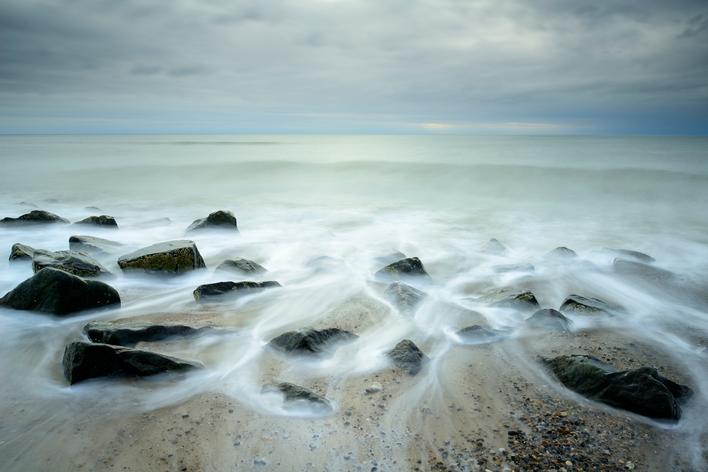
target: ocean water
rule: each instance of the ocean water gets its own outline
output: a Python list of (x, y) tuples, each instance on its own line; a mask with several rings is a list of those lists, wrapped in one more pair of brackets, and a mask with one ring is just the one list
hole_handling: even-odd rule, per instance
[[(695, 464), (701, 464), (708, 419), (702, 412), (708, 398), (708, 138), (500, 136), (310, 136), (143, 135), (135, 136), (0, 136), (0, 216), (17, 216), (37, 207), (76, 221), (94, 213), (115, 216), (121, 229), (111, 231), (64, 225), (41, 228), (0, 228), (0, 295), (32, 275), (30, 264), (7, 262), (10, 246), (17, 242), (49, 250), (67, 249), (71, 234), (90, 234), (118, 241), (126, 246), (100, 259), (116, 276), (108, 282), (121, 292), (123, 307), (61, 318), (0, 309), (0, 470), (24, 469), (62, 423), (86, 421), (97, 414), (117, 415), (175, 404), (203, 391), (221, 391), (263, 415), (309, 415), (284, 409), (278, 400), (260, 392), (268, 357), (265, 346), (269, 339), (291, 329), (340, 325), (355, 330), (360, 338), (321, 362), (292, 362), (286, 372), (290, 378), (322, 378), (326, 386), (389, 368), (384, 352), (402, 338), (414, 339), (439, 363), (460, 340), (454, 332), (465, 325), (464, 310), (480, 312), (491, 327), (513, 330), (523, 325), (524, 314), (483, 305), (478, 296), (496, 288), (532, 286), (542, 306), (557, 308), (570, 293), (598, 297), (623, 308), (622, 316), (593, 318), (573, 317), (575, 331), (599, 327), (630, 334), (680, 365), (696, 394), (677, 428), (685, 432), (683, 447), (693, 450)], [(177, 382), (98, 380), (69, 388), (61, 375), (60, 357), (66, 342), (80, 338), (83, 325), (90, 320), (188, 313), (235, 327), (230, 333), (169, 344), (169, 353), (201, 361), (208, 367)], [(122, 274), (116, 264), (119, 255), (156, 242), (185, 238), (185, 227), (216, 209), (231, 210), (238, 218), (240, 235), (212, 233), (192, 235), (209, 269), (169, 280)], [(373, 277), (382, 264), (378, 258), (396, 251), (421, 258), (433, 281), (420, 286), (431, 296), (415, 317), (405, 317), (387, 303)], [(195, 303), (191, 292), (197, 285), (225, 279), (212, 270), (225, 258), (252, 258), (270, 271), (258, 280), (278, 280), (284, 288), (206, 308)], [(615, 254), (606, 248), (632, 249), (653, 255), (656, 267), (672, 272), (669, 279), (631, 277), (613, 270)], [(552, 261), (543, 256), (558, 245), (574, 249), (579, 257), (570, 261)], [(485, 254), (481, 248), (494, 237), (510, 248), (506, 255)], [(533, 264), (535, 271), (499, 271), (498, 265)], [(436, 375), (435, 368), (419, 373), (422, 390)]]

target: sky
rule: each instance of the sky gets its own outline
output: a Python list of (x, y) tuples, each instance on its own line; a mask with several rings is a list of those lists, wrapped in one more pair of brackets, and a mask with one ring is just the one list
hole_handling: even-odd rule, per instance
[(553, 134), (708, 134), (708, 0), (198, 0), (0, 0), (0, 133), (279, 133), (472, 133)]

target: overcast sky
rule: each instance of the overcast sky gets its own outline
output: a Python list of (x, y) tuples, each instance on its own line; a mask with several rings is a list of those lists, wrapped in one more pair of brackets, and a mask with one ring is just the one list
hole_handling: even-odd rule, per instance
[(0, 0), (0, 132), (399, 132), (708, 134), (708, 0), (527, 0), (19, 0)]

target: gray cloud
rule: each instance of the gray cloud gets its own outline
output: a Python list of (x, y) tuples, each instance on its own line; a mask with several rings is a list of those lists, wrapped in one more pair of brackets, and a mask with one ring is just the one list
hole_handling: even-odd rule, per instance
[[(424, 130), (427, 122), (474, 128), (475, 123), (546, 123), (579, 130), (649, 132), (708, 132), (708, 8), (703, 0), (633, 0), (602, 2), (562, 0), (477, 0), (358, 0), (139, 1), (81, 0), (5, 0), (0, 3), (0, 106), (0, 131), (82, 128), (100, 122), (108, 130), (113, 116), (119, 129), (124, 121), (148, 128), (175, 126), (170, 117), (181, 111), (180, 125), (197, 130), (328, 130), (335, 129)], [(60, 116), (72, 115), (63, 125)]]

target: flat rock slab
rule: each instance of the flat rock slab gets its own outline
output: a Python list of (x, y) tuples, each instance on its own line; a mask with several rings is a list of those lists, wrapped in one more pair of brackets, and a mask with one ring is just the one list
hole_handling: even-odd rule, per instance
[(44, 268), (9, 292), (0, 301), (0, 305), (13, 309), (34, 311), (59, 315), (67, 315), (85, 310), (105, 307), (113, 305), (120, 305), (120, 296), (114, 288), (102, 282), (84, 279), (60, 270), (52, 268)]
[(396, 367), (402, 369), (407, 370), (410, 375), (416, 375), (422, 368), (423, 363), (429, 358), (421, 351), (413, 341), (406, 339), (404, 339), (397, 344), (393, 349), (387, 352), (387, 356), (391, 359)]
[(107, 215), (100, 215), (98, 216), (90, 216), (86, 218), (76, 222), (75, 224), (80, 225), (87, 225), (104, 227), (109, 228), (118, 228), (118, 225), (114, 217)]
[(66, 346), (62, 360), (64, 375), (69, 383), (74, 384), (92, 378), (114, 376), (143, 377), (168, 372), (180, 372), (203, 367), (200, 363), (180, 359), (152, 352), (105, 344), (95, 344), (83, 342), (73, 342)]
[(216, 302), (228, 299), (257, 293), (268, 288), (282, 287), (279, 283), (275, 281), (256, 282), (248, 281), (235, 282), (227, 281), (201, 285), (193, 291), (193, 295), (196, 301), (203, 302)]
[(84, 277), (94, 277), (112, 275), (109, 271), (97, 261), (88, 255), (75, 251), (55, 251), (57, 252), (39, 250), (35, 250), (32, 259), (32, 268), (35, 273), (45, 268), (49, 267), (62, 270), (77, 276)]
[(675, 278), (676, 274), (668, 270), (657, 267), (653, 265), (643, 263), (619, 258), (615, 258), (613, 262), (614, 271), (620, 274), (635, 277), (654, 282), (659, 282), (670, 279)]
[(242, 258), (237, 258), (226, 260), (217, 266), (216, 270), (219, 271), (243, 274), (261, 274), (268, 271), (262, 266), (254, 261)]
[(211, 230), (224, 230), (238, 232), (237, 220), (231, 211), (217, 211), (210, 214), (205, 218), (195, 220), (187, 229), (187, 232), (210, 229)]
[(308, 329), (300, 331), (292, 331), (281, 334), (269, 342), (269, 346), (281, 352), (298, 354), (313, 355), (318, 355), (336, 346), (336, 344), (355, 340), (358, 336), (348, 331), (337, 328), (329, 328), (321, 330)]
[(268, 384), (264, 385), (262, 391), (267, 393), (270, 392), (277, 392), (283, 394), (284, 407), (287, 409), (295, 409), (299, 407), (305, 407), (310, 409), (314, 409), (322, 413), (330, 413), (333, 409), (329, 401), (323, 396), (316, 393), (311, 390), (301, 386), (286, 382), (282, 382), (275, 384)]
[(132, 347), (140, 342), (151, 342), (160, 341), (176, 337), (188, 337), (206, 333), (213, 328), (207, 327), (195, 327), (179, 324), (139, 324), (121, 325), (113, 323), (99, 322), (91, 322), (84, 327), (83, 331), (92, 342)]
[(140, 271), (172, 275), (178, 274), (206, 267), (205, 263), (194, 242), (187, 240), (177, 240), (155, 244), (138, 250), (132, 253), (123, 256), (118, 259), (118, 264), (123, 271)]
[(84, 235), (72, 235), (69, 239), (69, 246), (72, 251), (78, 251), (98, 255), (105, 255), (120, 248), (124, 245), (115, 241), (97, 237)]
[(6, 217), (0, 220), (0, 226), (36, 225), (47, 224), (67, 224), (71, 222), (53, 213), (41, 210), (33, 210), (16, 218)]
[(593, 400), (651, 418), (674, 421), (680, 419), (682, 413), (680, 405), (692, 395), (692, 391), (689, 387), (678, 384), (661, 376), (655, 368), (646, 367), (618, 372), (611, 366), (591, 356), (581, 355), (569, 355), (544, 360), (545, 364), (550, 368), (563, 385), (576, 392)]
[(635, 262), (639, 262), (649, 264), (655, 262), (655, 258), (645, 253), (639, 251), (633, 250), (623, 249), (609, 248), (605, 248), (605, 250), (611, 253), (620, 258), (634, 260)]
[(384, 292), (385, 298), (405, 313), (410, 314), (414, 313), (419, 304), (427, 297), (425, 293), (411, 286), (401, 282), (394, 282), (388, 286)]
[(429, 279), (430, 277), (427, 273), (420, 259), (416, 257), (412, 257), (399, 260), (388, 265), (376, 272), (375, 276), (380, 279), (389, 280), (399, 280), (403, 278), (418, 278)]

